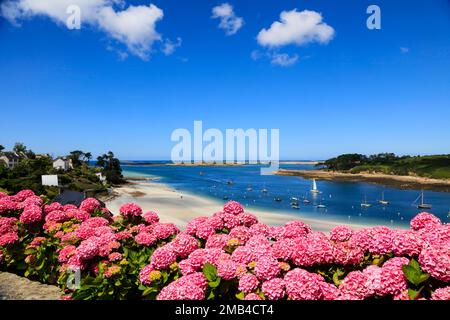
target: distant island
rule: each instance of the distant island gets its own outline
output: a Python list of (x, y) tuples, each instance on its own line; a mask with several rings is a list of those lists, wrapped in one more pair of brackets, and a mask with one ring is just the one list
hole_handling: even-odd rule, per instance
[(314, 170), (280, 170), (276, 173), (280, 175), (301, 176), (308, 179), (342, 181), (358, 181), (376, 183), (403, 189), (426, 189), (438, 191), (450, 192), (450, 155), (405, 156), (398, 156), (392, 153), (385, 153), (368, 156), (354, 153), (356, 154), (344, 154), (334, 158), (329, 159), (319, 164), (321, 168)]

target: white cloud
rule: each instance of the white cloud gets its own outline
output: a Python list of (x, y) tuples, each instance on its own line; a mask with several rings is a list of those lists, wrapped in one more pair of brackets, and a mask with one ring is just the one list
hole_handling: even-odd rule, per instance
[(182, 43), (182, 39), (178, 37), (175, 43), (169, 39), (166, 39), (163, 44), (162, 50), (165, 55), (168, 56), (173, 54), (176, 49), (176, 48), (180, 47)]
[(144, 60), (148, 58), (153, 42), (161, 40), (161, 35), (155, 30), (155, 23), (163, 18), (163, 11), (151, 3), (149, 6), (130, 6), (125, 10), (116, 12), (112, 7), (104, 7), (99, 11), (98, 20), (99, 27), (107, 32), (110, 36), (126, 45), (130, 52), (138, 56)]
[(225, 30), (226, 35), (233, 35), (242, 27), (244, 23), (244, 19), (241, 17), (237, 17), (234, 12), (233, 7), (228, 3), (224, 3), (218, 6), (217, 6), (212, 9), (212, 19), (220, 19), (219, 28)]
[(316, 42), (324, 44), (329, 42), (333, 37), (335, 33), (334, 29), (322, 21), (322, 15), (318, 12), (306, 10), (299, 12), (295, 9), (291, 11), (283, 11), (280, 15), (280, 21), (273, 22), (269, 29), (263, 29), (258, 33), (257, 38), (258, 43), (262, 46), (273, 47), (278, 47), (291, 44), (300, 45)]
[(406, 47), (400, 47), (401, 54), (402, 53), (409, 53), (410, 49)]
[(288, 54), (284, 53), (274, 53), (271, 57), (271, 62), (272, 64), (281, 66), (285, 67), (290, 66), (294, 64), (298, 61), (299, 57), (297, 54), (290, 56)]
[(8, 20), (15, 25), (18, 25), (20, 20), (29, 19), (38, 16), (48, 17), (58, 24), (65, 24), (69, 15), (66, 11), (69, 6), (76, 5), (80, 8), (81, 16), (81, 29), (85, 25), (93, 26), (105, 32), (112, 38), (125, 45), (129, 52), (145, 60), (148, 58), (152, 50), (152, 46), (155, 41), (162, 41), (162, 37), (156, 30), (156, 23), (163, 18), (163, 11), (159, 8), (152, 4), (147, 6), (143, 5), (136, 6), (130, 5), (125, 9), (125, 2), (121, 0), (8, 0), (0, 5), (0, 15)]

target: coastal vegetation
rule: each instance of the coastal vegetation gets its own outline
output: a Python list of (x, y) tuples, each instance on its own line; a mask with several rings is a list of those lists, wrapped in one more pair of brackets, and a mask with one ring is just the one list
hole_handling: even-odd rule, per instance
[(231, 201), (224, 205), (223, 210), (211, 216), (198, 217), (189, 222), (183, 232), (172, 223), (161, 223), (156, 212), (145, 212), (133, 202), (122, 205), (117, 215), (113, 215), (93, 198), (86, 199), (78, 208), (72, 205), (49, 204), (29, 190), (23, 190), (14, 195), (0, 194), (0, 269), (46, 283), (59, 285), (65, 292), (63, 299), (105, 300), (119, 299), (198, 300), (206, 299), (277, 300), (342, 300), (387, 299), (415, 300), (419, 299), (450, 300), (450, 228), (431, 213), (422, 213), (411, 219), (411, 230), (392, 229), (382, 226), (366, 228), (356, 231), (346, 226), (338, 226), (327, 235), (313, 230), (302, 221), (294, 221), (275, 227), (261, 223), (254, 215), (247, 213), (239, 203)]
[[(3, 162), (0, 162), (0, 192), (16, 193), (24, 189), (29, 189), (38, 194), (44, 195), (51, 199), (58, 194), (58, 187), (54, 186), (46, 186), (42, 185), (41, 175), (58, 175), (59, 185), (71, 190), (78, 191), (84, 191), (88, 190), (92, 193), (97, 194), (106, 193), (109, 185), (119, 184), (124, 182), (121, 172), (120, 163), (112, 152), (102, 156), (100, 161), (98, 161), (96, 166), (90, 165), (89, 161), (93, 158), (91, 153), (78, 150), (72, 151), (67, 157), (71, 164), (69, 170), (62, 170), (53, 166), (53, 159), (48, 155), (36, 155), (33, 151), (28, 149), (23, 143), (16, 143), (13, 149), (14, 153), (18, 156), (19, 162), (9, 169)], [(106, 184), (101, 181), (98, 175), (100, 173), (106, 177)], [(0, 156), (3, 151), (4, 147), (0, 145)]]
[(384, 153), (368, 156), (360, 154), (344, 154), (337, 157), (326, 160), (323, 164), (329, 170), (352, 173), (379, 173), (392, 175), (411, 176), (416, 176), (437, 179), (450, 179), (450, 155), (405, 156), (398, 156), (392, 153)]

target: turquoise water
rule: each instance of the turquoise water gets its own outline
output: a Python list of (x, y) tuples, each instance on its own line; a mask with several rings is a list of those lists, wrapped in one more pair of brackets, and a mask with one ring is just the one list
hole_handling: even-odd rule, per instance
[[(338, 220), (343, 222), (373, 224), (380, 224), (391, 226), (404, 227), (408, 225), (411, 218), (421, 211), (411, 204), (419, 196), (421, 190), (401, 190), (368, 183), (317, 181), (318, 188), (321, 193), (314, 195), (310, 192), (311, 186), (311, 181), (298, 177), (270, 175), (260, 175), (260, 165), (206, 167), (190, 166), (141, 166), (137, 165), (129, 166), (123, 166), (125, 176), (137, 176), (158, 177), (157, 182), (166, 184), (178, 190), (213, 198), (223, 202), (230, 200), (236, 200), (245, 205), (250, 212), (252, 208), (263, 209), (283, 213), (288, 213), (298, 218), (304, 217), (327, 220)], [(429, 211), (440, 217), (443, 222), (449, 222), (450, 200), (450, 193), (425, 191), (425, 200), (434, 206)], [(279, 167), (286, 169), (313, 169), (313, 165), (306, 165), (284, 164)], [(300, 198), (299, 209), (292, 209), (290, 197)], [(384, 206), (377, 203), (383, 191), (386, 200), (390, 201), (390, 205)], [(365, 196), (372, 207), (363, 209), (360, 205)], [(306, 205), (301, 201), (306, 197), (311, 203)], [(316, 204), (323, 204), (327, 208), (317, 208)], [(267, 193), (260, 192), (263, 188), (267, 189)], [(274, 201), (278, 197), (282, 201)]]

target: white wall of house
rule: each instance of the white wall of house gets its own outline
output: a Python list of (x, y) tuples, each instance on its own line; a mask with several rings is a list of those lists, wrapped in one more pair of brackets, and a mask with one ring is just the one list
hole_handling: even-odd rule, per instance
[(16, 159), (11, 159), (11, 162), (9, 158), (3, 155), (4, 156), (0, 156), (0, 161), (5, 163), (7, 167), (11, 169), (12, 168), (19, 163), (17, 162), (19, 161), (14, 160)]
[(70, 169), (70, 164), (68, 160), (63, 160), (65, 159), (57, 158), (53, 163), (53, 168), (57, 169), (58, 170), (62, 170), (66, 171)]

